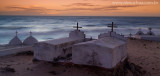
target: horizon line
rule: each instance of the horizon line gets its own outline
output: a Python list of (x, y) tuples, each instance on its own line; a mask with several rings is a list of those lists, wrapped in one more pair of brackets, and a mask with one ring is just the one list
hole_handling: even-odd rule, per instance
[[(85, 16), (82, 15), (82, 16), (77, 15), (77, 16), (82, 17), (160, 17), (160, 16), (101, 16), (95, 15), (91, 16), (93, 15), (87, 16), (83, 15)], [(68, 17), (70, 16), (68, 15), (0, 15), (1, 16), (52, 16), (50, 17), (54, 16), (57, 17), (55, 16), (60, 17), (60, 16), (63, 17), (61, 16)], [(76, 15), (72, 16), (69, 17), (76, 17)]]

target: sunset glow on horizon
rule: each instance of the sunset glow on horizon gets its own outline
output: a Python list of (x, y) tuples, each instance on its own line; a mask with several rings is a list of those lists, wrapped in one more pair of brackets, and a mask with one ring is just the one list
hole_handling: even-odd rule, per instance
[[(0, 0), (0, 15), (25, 15), (30, 16), (34, 15), (39, 16), (160, 16), (160, 1), (158, 0)], [(115, 2), (120, 2), (116, 4)], [(129, 3), (124, 3), (127, 2)], [(142, 3), (143, 2), (145, 3)]]

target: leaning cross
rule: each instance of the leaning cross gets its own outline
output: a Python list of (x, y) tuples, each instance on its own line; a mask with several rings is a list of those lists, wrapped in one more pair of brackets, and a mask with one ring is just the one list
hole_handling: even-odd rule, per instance
[(113, 22), (112, 21), (112, 26), (107, 26), (110, 27), (111, 27), (111, 32), (113, 32), (113, 28), (117, 28), (117, 26), (114, 26)]
[(78, 22), (77, 21), (77, 26), (72, 27), (75, 28), (77, 28), (78, 31), (78, 28), (83, 28), (78, 26)]

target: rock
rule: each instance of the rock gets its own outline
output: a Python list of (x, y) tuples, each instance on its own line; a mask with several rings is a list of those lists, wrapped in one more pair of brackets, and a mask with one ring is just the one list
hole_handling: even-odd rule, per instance
[(32, 56), (33, 54), (33, 52), (31, 51), (27, 51), (25, 52), (21, 52), (16, 54), (16, 56), (25, 55), (27, 55)]
[(142, 76), (147, 72), (141, 69), (143, 68), (133, 63), (129, 63), (127, 60), (127, 66), (126, 64), (127, 69), (128, 69), (132, 72), (133, 76)]
[(50, 71), (52, 72), (48, 72), (54, 75), (57, 75), (57, 72), (55, 71)]
[(5, 68), (0, 68), (0, 72), (15, 72), (15, 69), (13, 68), (7, 67), (3, 67)]
[(38, 62), (40, 61), (34, 58), (33, 60), (32, 58), (32, 61), (33, 63)]

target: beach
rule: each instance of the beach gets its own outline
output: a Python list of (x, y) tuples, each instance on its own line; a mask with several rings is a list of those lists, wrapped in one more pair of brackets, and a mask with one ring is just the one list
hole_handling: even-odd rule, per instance
[(0, 57), (0, 66), (3, 67), (7, 66), (11, 67), (15, 69), (15, 72), (14, 73), (6, 72), (0, 72), (0, 76), (55, 76), (53, 75), (60, 76), (97, 76), (94, 73), (90, 72), (85, 69), (69, 68), (68, 68), (64, 66), (54, 66), (50, 63), (46, 62), (39, 62), (33, 63), (32, 60), (33, 56), (26, 56), (22, 55), (18, 56), (12, 55), (8, 55), (10, 56)]
[[(68, 67), (61, 65), (53, 66), (53, 64), (51, 63), (42, 61), (38, 62), (33, 62), (33, 56), (32, 54), (27, 55), (23, 54), (13, 54), (15, 55), (1, 56), (0, 59), (0, 68), (7, 67), (14, 68), (15, 72), (2, 72), (2, 70), (0, 70), (0, 76), (98, 76), (109, 75), (107, 74), (97, 74), (96, 72), (89, 70), (86, 68)], [(128, 61), (137, 65), (141, 67), (142, 67), (143, 70), (145, 70), (145, 72), (144, 76), (159, 76), (160, 74), (160, 42), (149, 41), (145, 40), (133, 39), (129, 39), (128, 38), (127, 43)], [(132, 73), (131, 75), (129, 71), (127, 75), (128, 76), (132, 76)]]
[(151, 41), (143, 40), (135, 39), (137, 40), (131, 39), (128, 40), (127, 49), (129, 60), (129, 62), (132, 62), (140, 66), (145, 70), (146, 70), (147, 74), (147, 76), (160, 76), (160, 42)]

